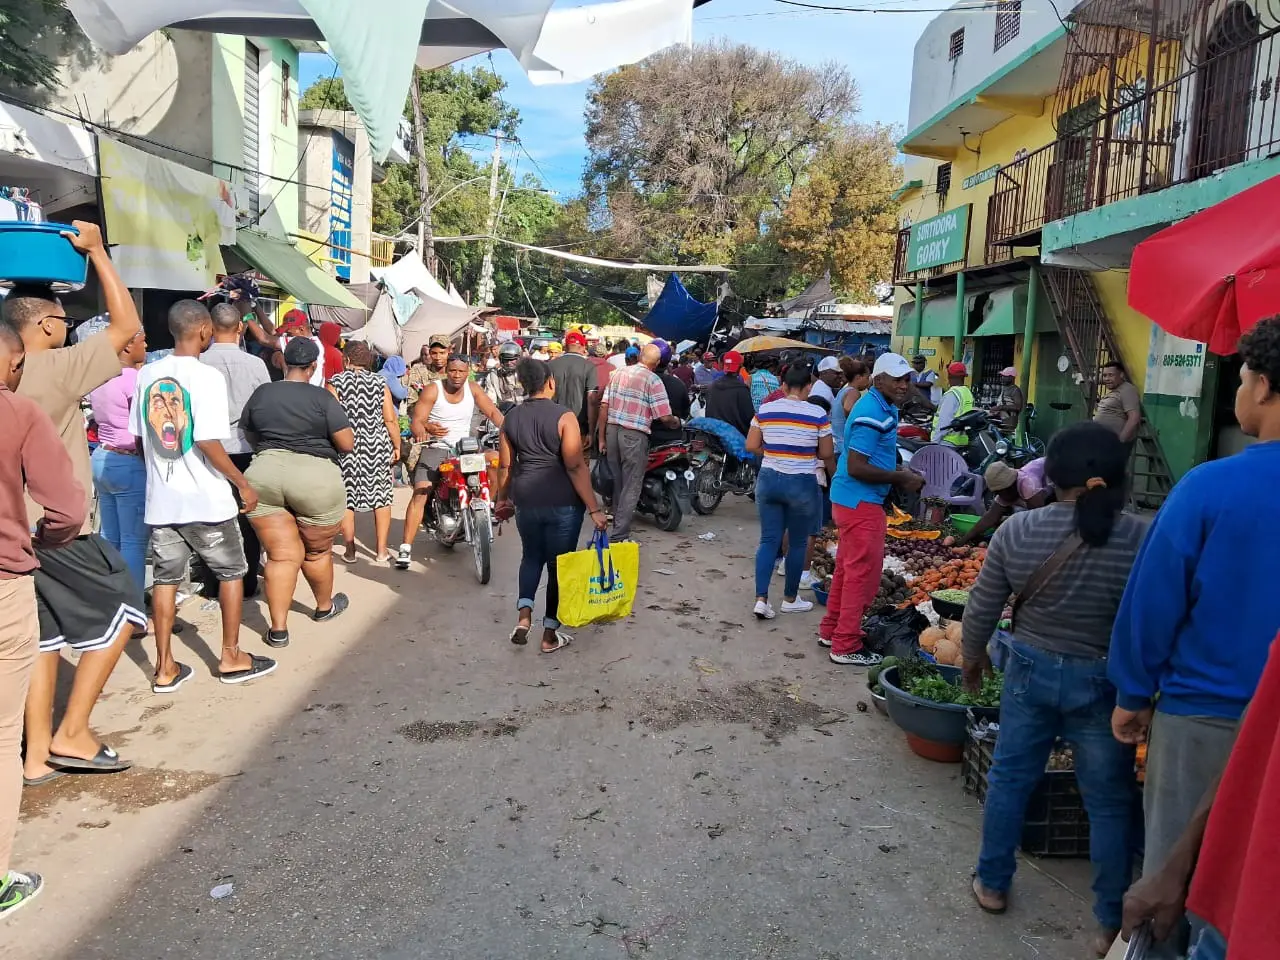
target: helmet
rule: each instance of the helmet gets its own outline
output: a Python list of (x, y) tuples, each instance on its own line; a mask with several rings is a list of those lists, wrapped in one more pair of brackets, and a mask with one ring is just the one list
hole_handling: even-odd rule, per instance
[(651, 341), (652, 345), (658, 347), (660, 354), (659, 366), (669, 363), (672, 355), (672, 349), (669, 343), (664, 339), (658, 338)]
[(507, 363), (519, 361), (522, 351), (521, 347), (514, 342), (508, 341), (501, 345), (498, 352), (498, 358), (500, 362)]

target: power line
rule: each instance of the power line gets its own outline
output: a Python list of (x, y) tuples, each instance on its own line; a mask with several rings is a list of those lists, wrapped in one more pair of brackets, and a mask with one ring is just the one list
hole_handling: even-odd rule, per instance
[(818, 11), (848, 13), (936, 13), (949, 12), (956, 9), (977, 10), (996, 10), (1001, 4), (996, 0), (981, 0), (977, 3), (946, 7), (907, 8), (867, 7), (848, 7), (811, 3), (800, 0), (774, 0), (778, 3)]

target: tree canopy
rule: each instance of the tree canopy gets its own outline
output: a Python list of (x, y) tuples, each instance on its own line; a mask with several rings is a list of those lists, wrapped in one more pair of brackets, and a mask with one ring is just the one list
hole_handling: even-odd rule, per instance
[(85, 62), (93, 57), (90, 44), (61, 0), (0, 0), (0, 91), (39, 95), (52, 89), (57, 80), (59, 61), (69, 55)]

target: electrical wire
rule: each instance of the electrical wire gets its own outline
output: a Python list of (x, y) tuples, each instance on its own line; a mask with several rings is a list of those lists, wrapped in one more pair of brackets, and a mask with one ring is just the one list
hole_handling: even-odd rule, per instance
[(775, 0), (776, 3), (819, 11), (845, 13), (943, 13), (958, 9), (975, 10), (995, 10), (1001, 5), (998, 0), (981, 0), (977, 3), (945, 7), (906, 8), (866, 7), (849, 7), (811, 3), (800, 0)]

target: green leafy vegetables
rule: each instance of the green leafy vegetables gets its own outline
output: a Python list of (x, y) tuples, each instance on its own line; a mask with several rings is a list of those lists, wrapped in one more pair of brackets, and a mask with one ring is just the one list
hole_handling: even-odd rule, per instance
[(1004, 675), (998, 671), (985, 675), (980, 689), (975, 695), (965, 691), (959, 684), (950, 682), (936, 666), (919, 657), (897, 662), (900, 688), (910, 694), (936, 703), (966, 706), (995, 707), (999, 705)]

